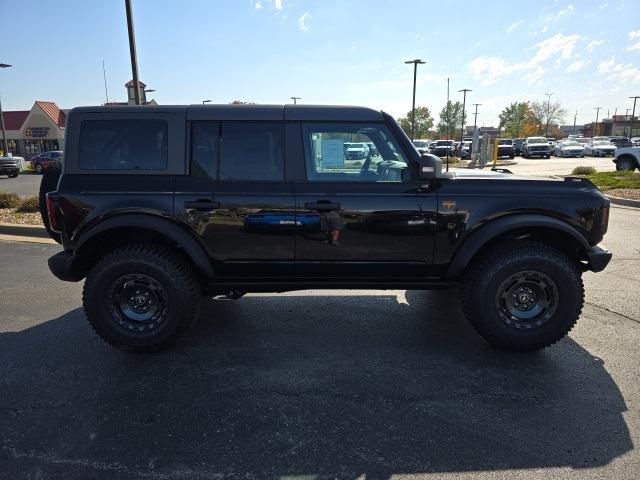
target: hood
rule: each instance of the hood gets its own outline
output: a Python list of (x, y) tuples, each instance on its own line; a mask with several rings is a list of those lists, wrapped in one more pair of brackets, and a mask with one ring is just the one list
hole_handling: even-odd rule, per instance
[(563, 181), (560, 179), (556, 179), (547, 177), (521, 176), (488, 169), (463, 169), (451, 168), (450, 171), (454, 173), (456, 179), (484, 179), (507, 180), (545, 181)]

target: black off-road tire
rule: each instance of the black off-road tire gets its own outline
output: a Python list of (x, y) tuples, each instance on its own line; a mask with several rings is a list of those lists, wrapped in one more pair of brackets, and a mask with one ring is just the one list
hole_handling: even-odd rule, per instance
[(41, 180), (39, 192), (39, 209), (43, 223), (50, 237), (57, 242), (61, 244), (61, 237), (60, 233), (53, 231), (50, 227), (47, 209), (46, 194), (57, 189), (58, 182), (61, 175), (62, 169), (60, 162), (55, 162), (48, 169), (44, 170)]
[[(580, 271), (576, 263), (561, 252), (547, 245), (532, 241), (515, 241), (498, 245), (490, 249), (469, 266), (461, 282), (462, 307), (466, 317), (478, 332), (482, 336), (494, 347), (505, 350), (530, 351), (541, 349), (551, 345), (563, 338), (572, 329), (581, 313), (584, 301), (584, 290)], [(505, 314), (504, 297), (500, 297), (500, 292), (512, 292), (503, 288), (503, 284), (518, 275), (525, 279), (527, 275), (544, 277), (551, 282), (550, 292), (555, 294), (555, 310), (547, 310), (548, 318), (539, 320), (542, 324), (513, 322), (513, 318)]]
[[(101, 338), (114, 347), (125, 351), (142, 353), (155, 352), (165, 349), (177, 341), (192, 327), (199, 315), (202, 295), (201, 279), (190, 261), (178, 253), (163, 246), (151, 244), (134, 244), (115, 250), (101, 259), (90, 272), (85, 282), (83, 292), (83, 306), (88, 321)], [(145, 284), (155, 300), (158, 316), (144, 321), (130, 319), (132, 311), (126, 304), (123, 308), (120, 302), (130, 294), (135, 297), (142, 290), (144, 296)], [(128, 305), (139, 306), (134, 302)]]
[(616, 170), (619, 171), (634, 171), (637, 167), (637, 166), (633, 159), (628, 157), (621, 157), (616, 163)]

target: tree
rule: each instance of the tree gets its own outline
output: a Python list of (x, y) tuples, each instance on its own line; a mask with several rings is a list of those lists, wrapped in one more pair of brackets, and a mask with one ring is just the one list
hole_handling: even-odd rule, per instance
[(463, 111), (463, 107), (462, 103), (458, 101), (454, 102), (448, 101), (445, 107), (440, 111), (440, 120), (438, 124), (438, 130), (440, 134), (449, 138), (454, 138), (457, 131), (462, 127)]
[[(423, 138), (428, 138), (434, 124), (434, 120), (427, 106), (423, 106), (421, 107), (416, 107), (415, 112), (415, 121), (414, 138), (418, 139)], [(398, 119), (398, 123), (408, 136), (411, 136), (412, 113), (410, 110), (406, 116)]]
[(519, 138), (524, 135), (525, 126), (532, 124), (532, 116), (528, 102), (514, 102), (503, 109), (499, 116), (500, 122), (500, 128), (509, 136), (513, 138)]
[(567, 114), (567, 110), (558, 102), (551, 103), (549, 102), (541, 102), (533, 101), (530, 106), (531, 115), (534, 123), (538, 125), (538, 134), (541, 135), (548, 131), (549, 125), (553, 122), (562, 122)]

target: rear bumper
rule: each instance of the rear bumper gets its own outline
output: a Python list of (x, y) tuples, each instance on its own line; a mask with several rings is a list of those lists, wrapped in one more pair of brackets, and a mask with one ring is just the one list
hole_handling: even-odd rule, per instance
[(605, 269), (612, 257), (612, 253), (604, 248), (599, 246), (593, 246), (590, 250), (586, 252), (587, 261), (588, 263), (588, 269), (594, 272), (599, 272)]
[(20, 169), (19, 166), (15, 165), (16, 166), (12, 165), (10, 166), (8, 165), (3, 165), (5, 166), (0, 166), (0, 174), (10, 174), (19, 173)]
[(65, 251), (63, 251), (49, 258), (48, 263), (49, 268), (53, 275), (59, 279), (64, 281), (75, 282), (79, 281), (87, 275), (83, 264), (82, 258)]

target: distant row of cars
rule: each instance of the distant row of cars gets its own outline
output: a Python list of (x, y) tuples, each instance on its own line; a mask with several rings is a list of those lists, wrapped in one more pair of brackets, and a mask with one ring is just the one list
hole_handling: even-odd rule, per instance
[[(640, 138), (635, 138), (599, 136), (591, 138), (572, 136), (558, 141), (554, 138), (540, 136), (533, 137), (499, 140), (498, 153), (499, 158), (508, 157), (513, 159), (517, 155), (527, 158), (549, 158), (553, 155), (560, 157), (609, 156), (614, 156), (617, 148), (640, 144)], [(417, 150), (422, 154), (430, 153), (441, 157), (448, 156), (458, 156), (462, 159), (470, 158), (472, 146), (472, 139), (464, 138), (462, 142), (457, 142), (450, 140), (441, 140), (433, 141), (425, 139), (415, 140), (414, 144)]]

